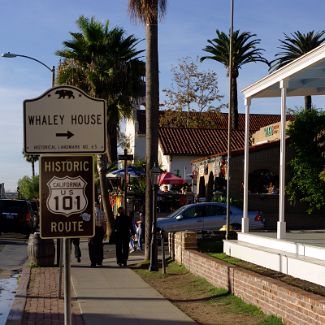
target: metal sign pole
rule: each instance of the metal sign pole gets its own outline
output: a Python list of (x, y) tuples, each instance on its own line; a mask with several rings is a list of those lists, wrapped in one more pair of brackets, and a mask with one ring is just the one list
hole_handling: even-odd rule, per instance
[(64, 267), (64, 325), (71, 325), (71, 277), (70, 252), (70, 248), (71, 242), (70, 238), (64, 238), (64, 256), (65, 260)]
[(61, 291), (62, 285), (62, 277), (63, 259), (63, 242), (62, 238), (58, 239), (57, 238), (57, 242), (61, 244), (58, 245), (60, 246), (58, 252), (59, 250), (59, 298), (61, 298), (62, 289)]

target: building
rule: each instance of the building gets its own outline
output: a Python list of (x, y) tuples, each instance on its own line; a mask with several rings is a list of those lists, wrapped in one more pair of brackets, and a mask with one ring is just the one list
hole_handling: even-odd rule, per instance
[[(262, 211), (266, 221), (266, 228), (275, 229), (278, 216), (279, 206), (279, 172), (280, 160), (279, 156), (280, 148), (280, 134), (279, 129), (280, 123), (275, 123), (261, 128), (251, 136), (251, 145), (249, 148), (249, 156), (248, 207), (249, 210), (258, 210)], [(197, 196), (206, 200), (210, 200), (215, 196), (226, 195), (227, 173), (227, 152), (225, 151), (217, 154), (202, 158), (197, 159), (192, 162), (193, 171), (197, 185), (196, 190)], [(317, 229), (325, 227), (325, 220), (323, 216), (323, 210), (318, 213), (313, 213), (312, 217), (307, 215), (306, 208), (303, 204), (299, 204), (292, 206), (286, 198), (286, 218), (289, 229)], [(243, 201), (244, 148), (231, 151), (229, 192), (232, 199), (241, 202)], [(286, 153), (286, 173), (290, 169), (289, 163), (293, 154), (289, 145), (291, 139), (287, 138)], [(286, 122), (287, 127), (290, 122), (290, 120)]]
[[(207, 113), (209, 118), (215, 122), (215, 128), (176, 128), (165, 126), (159, 128), (159, 137), (158, 162), (162, 169), (169, 171), (184, 178), (189, 181), (189, 175), (192, 175), (192, 161), (201, 157), (206, 157), (218, 153), (227, 151), (227, 141), (228, 115), (224, 113)], [(138, 110), (134, 111), (134, 118), (126, 121), (126, 129), (125, 134), (129, 141), (129, 152), (134, 155), (135, 160), (145, 160), (145, 110)], [(250, 130), (253, 133), (263, 127), (280, 121), (280, 115), (251, 114)], [(245, 114), (239, 114), (239, 125), (238, 130), (232, 132), (232, 136), (233, 140), (232, 145), (232, 150), (238, 150), (244, 148), (245, 118)], [(164, 114), (163, 110), (160, 114)], [(185, 112), (182, 114), (190, 114)]]

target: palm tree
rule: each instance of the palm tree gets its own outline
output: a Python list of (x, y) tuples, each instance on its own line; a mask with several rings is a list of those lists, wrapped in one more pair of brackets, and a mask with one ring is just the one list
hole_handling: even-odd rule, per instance
[[(270, 71), (272, 72), (291, 62), (296, 59), (312, 50), (320, 45), (324, 42), (325, 38), (325, 30), (319, 32), (311, 31), (306, 33), (302, 33), (298, 31), (291, 34), (291, 37), (284, 33), (284, 40), (279, 40), (281, 44), (278, 48), (282, 50), (282, 52), (280, 52), (275, 55), (276, 59), (270, 62)], [(305, 96), (305, 110), (310, 110), (312, 105), (311, 96)]]
[[(231, 128), (234, 130), (238, 128), (238, 109), (237, 86), (237, 79), (239, 75), (239, 69), (245, 64), (253, 62), (262, 62), (268, 64), (268, 61), (261, 55), (264, 50), (257, 47), (260, 43), (261, 40), (256, 38), (256, 34), (252, 34), (248, 32), (241, 32), (238, 30), (233, 32), (232, 41), (233, 65), (233, 70), (231, 73), (231, 89), (230, 102)], [(211, 54), (210, 56), (205, 56), (200, 59), (201, 62), (207, 59), (211, 59), (221, 63), (229, 70), (229, 48), (230, 43), (229, 36), (223, 32), (216, 30), (217, 37), (207, 42), (211, 45), (206, 46), (203, 50)], [(229, 71), (228, 72), (227, 71), (229, 77)]]
[(39, 155), (27, 154), (23, 152), (24, 157), (26, 161), (32, 164), (32, 177), (35, 177), (35, 161), (36, 163), (39, 159)]
[[(110, 30), (108, 21), (103, 25), (92, 17), (90, 20), (82, 16), (76, 21), (81, 32), (77, 33), (71, 32), (72, 40), (64, 42), (64, 49), (55, 53), (65, 59), (59, 66), (58, 84), (69, 84), (79, 87), (94, 97), (105, 99), (107, 104), (107, 155), (99, 155), (97, 162), (101, 190), (101, 194), (108, 193), (108, 186), (106, 176), (108, 164), (116, 163), (117, 157), (117, 136), (120, 117), (130, 117), (134, 100), (143, 93), (145, 66), (138, 56), (143, 51), (135, 50), (139, 42), (133, 35), (126, 37), (123, 29), (117, 27)], [(109, 221), (109, 233), (111, 232), (114, 219), (112, 209), (109, 204), (107, 195), (102, 195), (104, 211)]]
[(159, 17), (163, 17), (166, 10), (167, 0), (129, 0), (129, 11), (132, 16), (145, 24), (146, 28), (146, 178), (145, 209), (146, 215), (145, 226), (145, 259), (149, 259), (150, 250), (152, 215), (153, 210), (152, 203), (152, 197), (150, 179), (150, 173), (154, 163), (158, 163), (158, 149), (159, 103), (158, 48), (158, 23)]
[(71, 41), (64, 41), (65, 50), (57, 51), (56, 54), (66, 59), (60, 66), (58, 78), (58, 83), (72, 84), (86, 91), (92, 96), (105, 99), (107, 103), (108, 123), (108, 138), (107, 145), (108, 159), (109, 163), (117, 161), (117, 137), (119, 122), (122, 117), (130, 117), (132, 112), (133, 99), (141, 95), (143, 91), (145, 67), (144, 62), (139, 60), (138, 55), (144, 51), (135, 49), (139, 42), (133, 35), (126, 37), (123, 29), (119, 28), (114, 28), (108, 31), (108, 20), (104, 26), (93, 18), (89, 20), (81, 15), (77, 22), (82, 33), (70, 33), (73, 38)]

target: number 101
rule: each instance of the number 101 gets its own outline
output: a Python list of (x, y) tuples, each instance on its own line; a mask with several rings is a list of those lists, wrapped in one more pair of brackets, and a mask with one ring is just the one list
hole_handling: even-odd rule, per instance
[[(62, 207), (62, 210), (68, 211), (73, 210), (80, 210), (80, 196), (73, 196), (75, 197), (69, 196), (56, 196), (54, 197), (55, 203), (55, 210), (59, 211)], [(74, 200), (75, 198), (75, 202), (76, 206), (74, 206)]]

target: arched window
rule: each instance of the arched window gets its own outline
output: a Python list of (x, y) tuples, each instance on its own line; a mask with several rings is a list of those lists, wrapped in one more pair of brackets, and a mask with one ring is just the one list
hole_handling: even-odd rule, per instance
[(206, 194), (207, 192), (206, 197), (207, 195), (207, 201), (211, 201), (211, 200), (213, 196), (214, 179), (214, 176), (212, 170), (209, 175), (209, 177), (207, 187)]
[(200, 197), (204, 197), (206, 196), (205, 185), (205, 181), (204, 176), (202, 176), (200, 177), (199, 186), (199, 191), (198, 196)]

